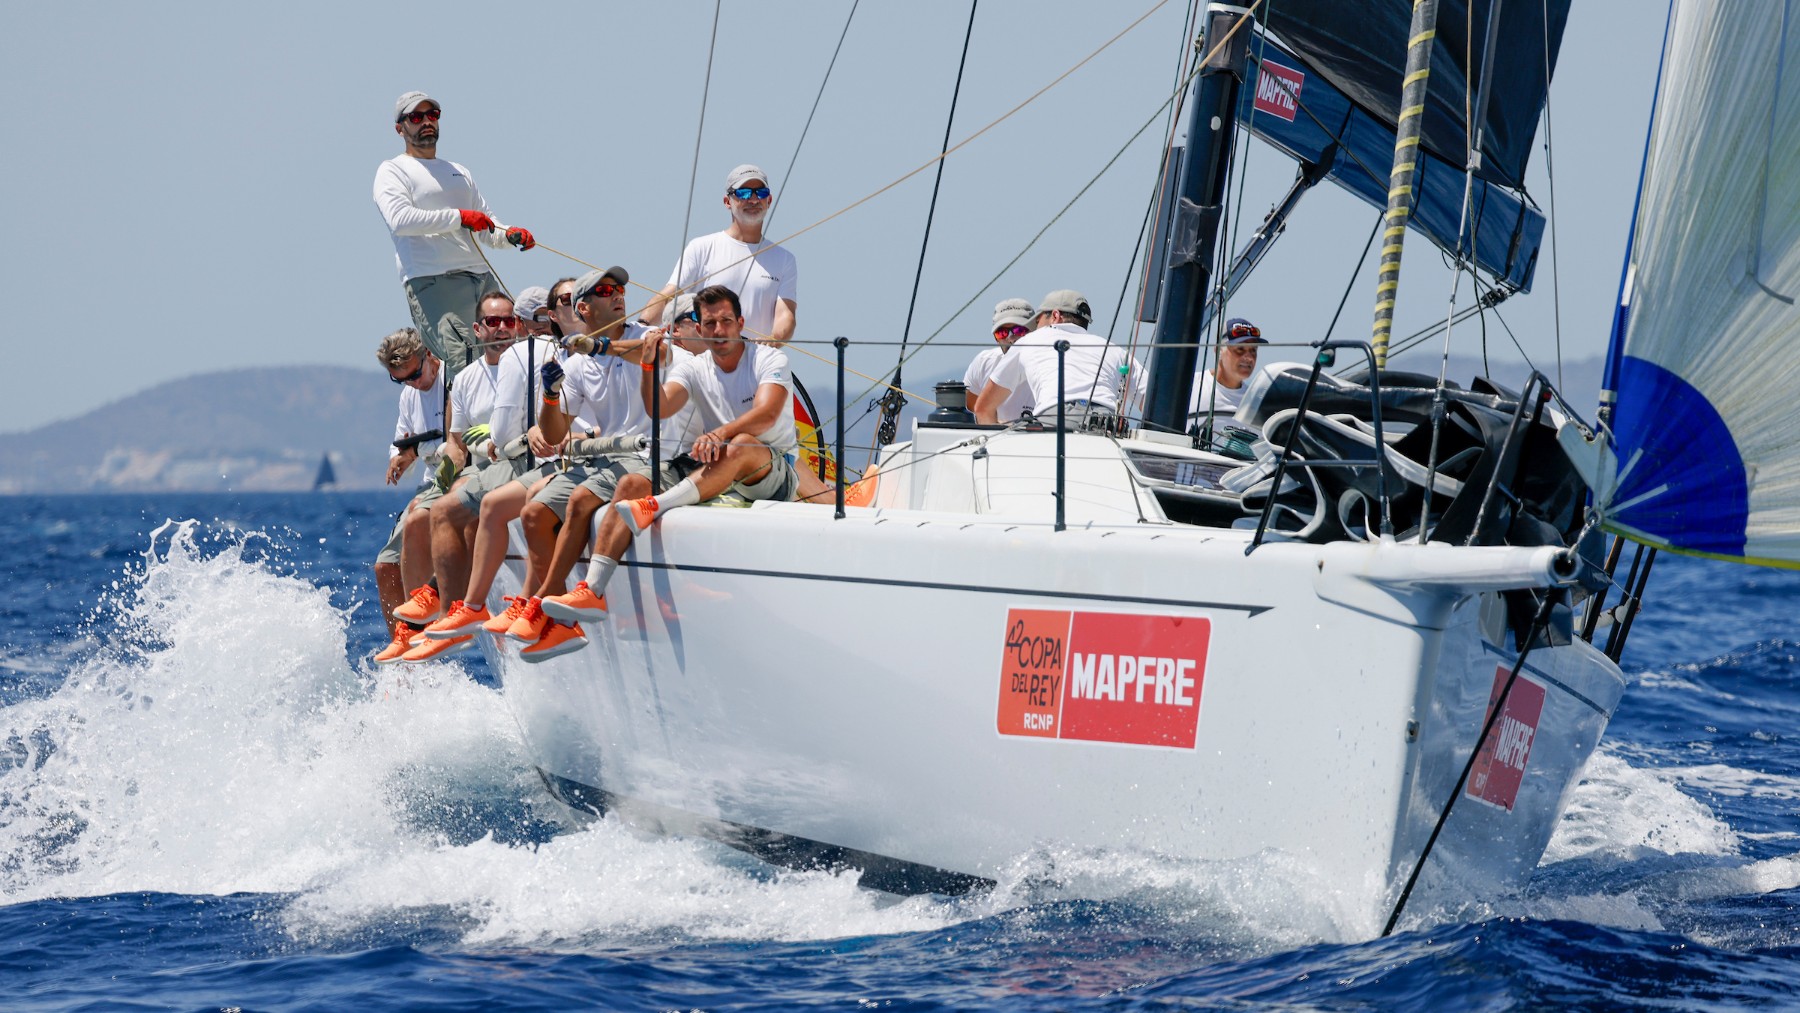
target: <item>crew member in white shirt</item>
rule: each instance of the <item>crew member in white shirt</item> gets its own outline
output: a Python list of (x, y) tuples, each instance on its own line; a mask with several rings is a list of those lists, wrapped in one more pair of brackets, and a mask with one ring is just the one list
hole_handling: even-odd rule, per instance
[[(393, 438), (397, 442), (437, 430), (439, 437), (401, 448), (390, 443), (386, 484), (396, 485), (416, 461), (425, 458), (427, 479), (438, 456), (443, 424), (443, 370), (413, 328), (402, 328), (384, 337), (375, 354), (392, 382), (401, 385)], [(374, 658), (381, 665), (397, 661), (424, 621), (408, 620), (407, 606), (428, 607), (428, 602), (407, 601), (405, 589), (411, 586), (425, 592), (425, 598), (435, 601), (435, 591), (430, 589), (429, 507), (443, 492), (435, 482), (424, 482), (397, 518), (387, 542), (377, 555), (374, 571), (385, 624), (394, 637)]]
[(1257, 369), (1259, 345), (1266, 343), (1256, 326), (1244, 318), (1232, 318), (1225, 326), (1223, 339), (1217, 348), (1217, 362), (1212, 370), (1199, 373), (1190, 400), (1189, 425), (1195, 425), (1205, 421), (1209, 414), (1233, 414), (1241, 402), (1247, 381)]
[(772, 205), (770, 177), (757, 166), (745, 164), (728, 173), (723, 201), (732, 220), (724, 230), (690, 240), (662, 292), (648, 304), (639, 319), (646, 324), (659, 323), (665, 302), (679, 292), (697, 293), (700, 288), (718, 285), (737, 292), (745, 322), (743, 330), (748, 337), (777, 344), (791, 339), (795, 331), (797, 303), (797, 263), (793, 253), (764, 239), (763, 227)]
[[(1145, 395), (1145, 370), (1125, 349), (1085, 330), (1093, 316), (1086, 298), (1074, 290), (1058, 290), (1047, 295), (1038, 305), (1035, 330), (1016, 341), (994, 371), (980, 395), (975, 410), (978, 422), (996, 425), (1001, 407), (1018, 390), (1029, 389), (1038, 421), (1053, 425), (1061, 401), (1068, 428), (1082, 429), (1092, 419), (1096, 424), (1110, 425), (1123, 408), (1127, 412)], [(1059, 340), (1069, 341), (1059, 388), (1058, 358), (1054, 345)]]
[(473, 244), (476, 240), (500, 250), (509, 244), (525, 251), (535, 244), (529, 230), (507, 227), (495, 219), (466, 167), (436, 157), (442, 106), (423, 92), (411, 91), (397, 99), (395, 130), (404, 142), (404, 153), (379, 164), (372, 194), (395, 243), (396, 257), (414, 323), (429, 350), (443, 362), (452, 388), (455, 374), (477, 357), (470, 326), (481, 294), (501, 288)]
[[(966, 371), (963, 379), (966, 391), (966, 407), (973, 412), (989, 377), (1015, 342), (1030, 332), (1036, 312), (1028, 301), (1020, 298), (1009, 298), (996, 305), (993, 317), (994, 328), (992, 334), (998, 347), (986, 349), (977, 354)], [(997, 414), (1000, 422), (1010, 422), (1019, 419), (1032, 405), (1029, 388), (1020, 387), (999, 408)]]

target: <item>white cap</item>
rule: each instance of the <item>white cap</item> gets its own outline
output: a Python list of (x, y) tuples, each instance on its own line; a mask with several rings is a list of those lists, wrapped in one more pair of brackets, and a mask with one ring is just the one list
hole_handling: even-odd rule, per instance
[(424, 92), (420, 91), (409, 91), (400, 96), (396, 103), (396, 121), (414, 111), (421, 103), (430, 102), (437, 106), (441, 109), (441, 104)]
[(751, 179), (761, 180), (765, 186), (771, 185), (769, 177), (759, 166), (751, 164), (744, 164), (736, 167), (728, 174), (726, 189), (730, 190), (741, 187)]

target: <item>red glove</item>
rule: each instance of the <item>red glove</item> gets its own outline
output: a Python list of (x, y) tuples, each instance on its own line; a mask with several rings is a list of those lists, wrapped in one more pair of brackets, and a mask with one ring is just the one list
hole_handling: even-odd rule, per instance
[(486, 213), (478, 210), (462, 210), (459, 212), (462, 226), (467, 229), (479, 231), (491, 231), (494, 227), (494, 222)]
[(534, 238), (529, 230), (518, 227), (513, 227), (506, 230), (505, 237), (507, 241), (522, 251), (532, 249), (535, 244)]

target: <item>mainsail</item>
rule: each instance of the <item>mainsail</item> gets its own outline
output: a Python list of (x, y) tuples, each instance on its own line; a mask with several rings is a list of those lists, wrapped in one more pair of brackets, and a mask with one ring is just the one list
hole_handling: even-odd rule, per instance
[(1800, 331), (1800, 120), (1800, 69), (1790, 1), (1678, 0), (1672, 8), (1630, 250), (1609, 352), (1603, 404), (1611, 403), (1611, 458), (1596, 494), (1609, 529), (1675, 551), (1791, 567), (1800, 565), (1800, 455), (1792, 400), (1800, 388), (1800, 359), (1792, 353)]

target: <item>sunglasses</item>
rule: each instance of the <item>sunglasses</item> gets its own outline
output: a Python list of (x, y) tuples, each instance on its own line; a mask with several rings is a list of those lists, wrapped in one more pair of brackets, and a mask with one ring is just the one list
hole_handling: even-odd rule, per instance
[(422, 377), (426, 364), (425, 359), (421, 356), (418, 367), (409, 374), (403, 377), (395, 376), (390, 372), (389, 379), (396, 384), (406, 384), (416, 381)]
[(594, 286), (588, 293), (601, 298), (607, 298), (623, 294), (626, 290), (626, 286), (622, 284), (601, 283)]
[(1254, 325), (1245, 323), (1232, 325), (1229, 332), (1229, 337), (1233, 339), (1243, 337), (1261, 337), (1259, 328)]
[(1017, 338), (1029, 333), (1029, 329), (1023, 326), (1014, 324), (995, 328), (993, 334), (996, 339)]
[(772, 191), (766, 187), (741, 187), (732, 189), (727, 192), (741, 201), (753, 199), (768, 200)]
[(555, 296), (553, 300), (555, 304), (563, 306), (570, 306), (573, 302), (573, 294), (569, 292), (565, 292)]
[(487, 316), (479, 318), (478, 322), (491, 329), (516, 326), (518, 322), (518, 317), (510, 316)]
[(407, 114), (403, 118), (412, 125), (417, 125), (428, 120), (433, 123), (438, 122), (441, 116), (441, 110), (427, 110), (425, 111), (417, 111)]

